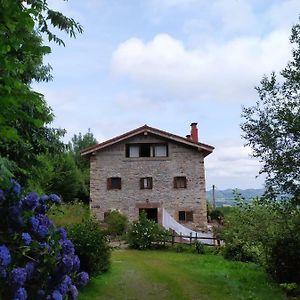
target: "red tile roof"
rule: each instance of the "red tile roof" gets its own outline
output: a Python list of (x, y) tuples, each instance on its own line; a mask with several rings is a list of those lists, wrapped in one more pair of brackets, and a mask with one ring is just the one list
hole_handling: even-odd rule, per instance
[(146, 125), (140, 127), (126, 133), (113, 138), (106, 141), (90, 147), (81, 150), (81, 154), (82, 156), (90, 154), (117, 143), (145, 132), (153, 134), (167, 139), (187, 145), (193, 147), (202, 151), (204, 155), (204, 157), (208, 155), (213, 152), (214, 148), (213, 146), (202, 143), (196, 143), (186, 138), (163, 131)]

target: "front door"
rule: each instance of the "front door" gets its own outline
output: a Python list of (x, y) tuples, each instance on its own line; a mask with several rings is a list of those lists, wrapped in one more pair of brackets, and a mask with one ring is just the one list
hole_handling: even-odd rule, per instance
[(139, 211), (140, 215), (142, 211), (145, 211), (147, 219), (155, 221), (157, 224), (158, 220), (158, 212), (157, 208), (140, 208)]

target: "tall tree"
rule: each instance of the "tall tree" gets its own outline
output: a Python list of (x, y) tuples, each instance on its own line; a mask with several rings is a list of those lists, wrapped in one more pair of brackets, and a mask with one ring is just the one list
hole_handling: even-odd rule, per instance
[(300, 203), (300, 24), (293, 26), (290, 40), (294, 47), (292, 54), (293, 59), (287, 65), (280, 73), (280, 79), (273, 73), (268, 77), (263, 78), (260, 86), (256, 88), (259, 98), (254, 106), (246, 108), (244, 106), (242, 115), (245, 119), (241, 127), (244, 133), (243, 136), (247, 143), (253, 150), (253, 156), (258, 158), (264, 164), (260, 172), (266, 174), (266, 183), (267, 191), (274, 196), (281, 194), (291, 196), (296, 203)]
[(47, 126), (53, 121), (53, 114), (51, 109), (47, 104), (42, 94), (33, 91), (30, 85), (33, 81), (51, 81), (50, 66), (43, 64), (43, 56), (51, 52), (50, 48), (44, 45), (41, 37), (42, 33), (46, 34), (49, 40), (59, 44), (64, 44), (61, 39), (50, 31), (49, 27), (51, 26), (67, 33), (73, 38), (77, 32), (82, 33), (82, 27), (72, 19), (65, 16), (60, 13), (49, 8), (46, 0), (28, 0), (24, 1), (14, 0), (0, 0), (0, 121), (0, 156), (6, 160), (0, 159), (0, 170), (4, 166), (1, 162), (9, 160), (14, 163), (5, 165), (16, 165), (14, 172), (18, 176), (20, 181), (24, 183), (28, 174), (28, 170), (36, 160), (38, 154), (54, 151), (64, 146), (58, 139), (64, 134), (64, 130), (56, 129)]

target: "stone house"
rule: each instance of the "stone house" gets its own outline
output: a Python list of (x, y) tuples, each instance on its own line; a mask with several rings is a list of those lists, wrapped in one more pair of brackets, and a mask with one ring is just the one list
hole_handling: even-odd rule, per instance
[(207, 207), (205, 189), (205, 181), (204, 158), (212, 152), (214, 147), (198, 142), (198, 134), (197, 123), (191, 123), (191, 135), (182, 137), (145, 125), (99, 144), (82, 150), (81, 154), (89, 156), (90, 160), (90, 208), (99, 220), (103, 220), (105, 213), (112, 209), (116, 209), (127, 215), (130, 221), (137, 219), (141, 210), (145, 210), (147, 217), (162, 224), (162, 210), (164, 209), (178, 222), (191, 229), (206, 230), (207, 226)]

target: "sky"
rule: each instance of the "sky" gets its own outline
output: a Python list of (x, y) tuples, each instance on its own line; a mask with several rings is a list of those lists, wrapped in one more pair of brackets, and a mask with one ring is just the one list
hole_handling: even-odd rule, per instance
[(292, 25), (297, 23), (300, 11), (300, 0), (294, 0), (100, 0), (70, 1), (48, 0), (49, 7), (62, 12), (66, 15), (73, 18), (83, 26), (84, 32), (75, 39), (70, 39), (65, 34), (58, 33), (65, 41), (67, 47), (59, 47), (51, 43), (52, 53), (45, 58), (45, 62), (52, 65), (53, 82), (34, 84), (33, 88), (44, 94), (47, 102), (52, 108), (56, 118), (51, 126), (67, 129), (66, 141), (79, 132), (86, 133), (89, 128), (99, 142), (101, 142), (146, 124), (150, 126), (182, 136), (189, 134), (191, 122), (198, 122), (199, 140), (216, 148), (205, 160), (207, 190), (214, 184), (218, 189), (233, 188), (263, 188), (264, 176), (257, 176), (261, 167), (260, 162), (251, 157), (251, 149), (244, 146), (246, 141), (241, 138), (242, 132), (240, 128), (242, 108), (252, 106), (259, 99), (254, 87), (258, 86), (262, 77), (273, 71), (280, 72), (291, 58), (291, 46), (289, 39)]

